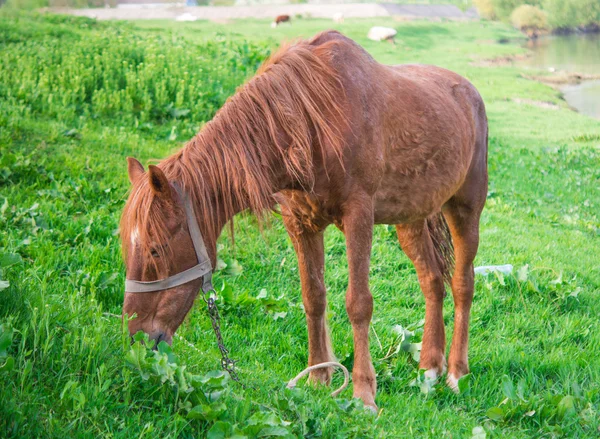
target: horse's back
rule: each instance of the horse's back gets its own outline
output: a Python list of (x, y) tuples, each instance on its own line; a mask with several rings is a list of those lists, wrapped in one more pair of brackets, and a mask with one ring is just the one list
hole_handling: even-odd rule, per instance
[[(455, 72), (439, 67), (431, 65), (412, 64), (389, 66), (396, 74), (410, 81), (423, 97), (435, 102), (440, 106), (444, 107), (448, 105), (448, 100), (454, 101), (464, 113), (472, 116), (476, 124), (482, 123), (482, 127), (478, 125), (475, 129), (486, 127), (485, 107), (481, 96), (478, 91), (470, 81)], [(441, 111), (439, 116), (455, 117), (455, 115), (448, 111)]]
[(382, 223), (408, 222), (427, 216), (436, 211), (461, 188), (473, 166), (484, 169), (487, 155), (487, 123), (483, 101), (475, 88), (468, 80), (449, 70), (429, 65), (401, 65), (397, 66), (382, 66), (383, 70), (387, 73), (385, 105), (381, 118), (385, 133), (380, 140), (386, 163), (385, 170), (376, 194), (376, 221)]

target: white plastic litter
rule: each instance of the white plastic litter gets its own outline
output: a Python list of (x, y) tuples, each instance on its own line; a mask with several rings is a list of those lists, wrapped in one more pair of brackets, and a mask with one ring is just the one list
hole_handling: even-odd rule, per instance
[(373, 26), (369, 31), (367, 37), (372, 40), (375, 41), (391, 40), (397, 33), (395, 29), (391, 28), (384, 27), (378, 26)]
[(191, 14), (186, 12), (176, 17), (175, 20), (181, 22), (192, 22), (197, 20), (198, 18), (195, 16)]
[(475, 267), (474, 272), (476, 274), (487, 276), (489, 274), (493, 272), (499, 272), (503, 274), (508, 274), (512, 273), (513, 269), (513, 265), (509, 264), (499, 265), (485, 266)]

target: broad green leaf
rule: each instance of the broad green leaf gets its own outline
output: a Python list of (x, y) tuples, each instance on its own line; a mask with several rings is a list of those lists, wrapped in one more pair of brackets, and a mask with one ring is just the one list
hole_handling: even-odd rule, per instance
[(247, 421), (248, 425), (260, 425), (277, 426), (282, 424), (282, 421), (273, 413), (257, 412), (250, 417)]
[(8, 357), (3, 365), (0, 366), (0, 372), (8, 372), (12, 370), (13, 370), (15, 362), (13, 357)]
[[(148, 372), (149, 365), (147, 359), (147, 350), (145, 346), (138, 341), (131, 346), (130, 350), (126, 353), (125, 358), (126, 362), (138, 370), (143, 380), (148, 380), (150, 376)], [(139, 333), (134, 336), (134, 340), (135, 338)]]
[(0, 268), (9, 267), (7, 266), (13, 265), (22, 261), (21, 255), (17, 254), (11, 254), (5, 253), (0, 256)]
[(500, 407), (493, 407), (489, 409), (488, 409), (486, 413), (486, 416), (492, 420), (497, 421), (504, 419), (505, 414), (503, 409)]
[(148, 334), (147, 334), (142, 331), (138, 331), (133, 337), (134, 342), (141, 342), (147, 345), (148, 345), (149, 338)]
[(171, 346), (164, 341), (162, 341), (158, 344), (157, 348), (158, 352), (162, 355), (166, 355), (170, 364), (176, 364), (178, 363), (178, 359), (174, 352), (173, 351)]
[(558, 418), (562, 420), (565, 417), (572, 415), (576, 413), (575, 404), (575, 399), (572, 395), (567, 395), (562, 398), (558, 404), (557, 409), (557, 414)]
[(233, 427), (230, 423), (222, 421), (217, 421), (210, 429), (207, 434), (207, 439), (226, 439), (231, 438), (232, 430), (233, 432)]
[(458, 383), (458, 387), (460, 394), (466, 395), (469, 393), (470, 389), (471, 374), (469, 373), (459, 378)]
[(167, 355), (161, 354), (157, 351), (153, 351), (154, 357), (149, 362), (155, 375), (159, 376), (163, 383), (167, 381), (175, 385), (175, 373), (178, 365), (170, 363)]
[(408, 353), (410, 353), (412, 357), (415, 362), (419, 362), (420, 358), (420, 354), (422, 347), (422, 342), (418, 342), (420, 343), (408, 343), (408, 344), (405, 349)]
[(198, 419), (208, 421), (212, 421), (218, 419), (222, 414), (226, 412), (226, 406), (220, 403), (218, 404), (209, 405), (205, 404), (197, 405), (188, 412), (187, 417), (190, 419)]
[(284, 437), (290, 435), (291, 431), (287, 428), (282, 426), (270, 426), (262, 429), (259, 433), (257, 437)]
[(224, 395), (226, 391), (224, 390), (216, 390), (218, 391), (204, 392), (208, 402), (213, 403), (217, 401)]
[(338, 407), (342, 410), (346, 412), (350, 412), (353, 410), (361, 407), (361, 403), (359, 399), (355, 398), (347, 400), (336, 400)]
[(511, 379), (508, 376), (504, 375), (502, 381), (502, 388), (504, 395), (508, 398), (512, 400), (516, 399), (516, 395), (513, 383)]
[(225, 283), (224, 283), (218, 294), (219, 297), (224, 303), (229, 304), (234, 302), (234, 293), (233, 288), (229, 285)]
[(212, 371), (202, 376), (198, 377), (200, 382), (214, 389), (219, 389), (224, 387), (227, 383), (228, 379), (228, 374), (225, 372), (220, 370), (218, 371)]
[(212, 418), (213, 420), (213, 411), (210, 405), (197, 405), (190, 410), (187, 414), (187, 418), (190, 419), (208, 420)]

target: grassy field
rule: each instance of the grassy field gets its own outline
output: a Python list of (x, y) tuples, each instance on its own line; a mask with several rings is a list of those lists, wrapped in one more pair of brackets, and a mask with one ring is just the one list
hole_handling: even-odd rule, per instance
[[(0, 437), (187, 437), (245, 437), (467, 437), (599, 437), (600, 421), (600, 122), (572, 112), (554, 89), (522, 77), (518, 67), (483, 67), (480, 60), (522, 53), (516, 32), (498, 23), (448, 23), (348, 20), (339, 26), (323, 20), (300, 20), (272, 31), (264, 20), (222, 25), (210, 23), (97, 23), (91, 20), (52, 16), (0, 14), (0, 433)], [(490, 125), (490, 191), (483, 217), (478, 265), (513, 263), (515, 275), (478, 277), (472, 315), (470, 361), (472, 373), (461, 396), (438, 384), (426, 394), (410, 383), (418, 376), (418, 365), (407, 350), (419, 343), (425, 304), (412, 265), (399, 247), (392, 228), (376, 227), (370, 283), (376, 301), (370, 347), (379, 381), (377, 418), (350, 400), (351, 388), (332, 400), (329, 389), (302, 387), (296, 391), (285, 390), (285, 383), (307, 365), (307, 339), (294, 251), (280, 220), (275, 217), (261, 233), (251, 215), (236, 219), (236, 246), (222, 236), (220, 257), (227, 266), (217, 273), (215, 283), (222, 290), (221, 303), (224, 334), (247, 390), (210, 371), (218, 369), (218, 352), (204, 305), (200, 300), (174, 339), (173, 350), (150, 354), (138, 343), (132, 349), (118, 319), (123, 296), (124, 270), (120, 255), (118, 220), (128, 189), (125, 156), (134, 155), (147, 165), (177, 149), (203, 125), (281, 40), (309, 36), (333, 26), (357, 41), (382, 63), (433, 63), (456, 71), (474, 82), (486, 102)], [(343, 301), (348, 278), (343, 235), (333, 228), (325, 235), (330, 324), (335, 354), (345, 366), (352, 367), (352, 336)], [(398, 31), (397, 45), (367, 41), (365, 34), (373, 24), (394, 26)], [(453, 302), (445, 300), (446, 330), (452, 331)], [(555, 103), (560, 109), (538, 107), (539, 102)]]

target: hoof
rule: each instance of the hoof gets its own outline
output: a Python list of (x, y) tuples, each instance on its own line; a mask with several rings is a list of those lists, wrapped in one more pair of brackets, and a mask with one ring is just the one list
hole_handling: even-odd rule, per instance
[(436, 382), (441, 375), (438, 375), (438, 373), (436, 369), (429, 369), (425, 371), (424, 375), (426, 379)]
[(426, 370), (425, 377), (432, 380), (436, 380), (445, 374), (447, 370), (447, 363), (445, 357), (442, 355), (440, 360), (435, 362), (427, 362), (426, 364), (420, 363), (419, 368)]
[(376, 414), (378, 413), (378, 409), (376, 404), (374, 400), (374, 394), (366, 393), (360, 394), (354, 393), (353, 398), (358, 399), (360, 399), (363, 403), (364, 409)]
[(371, 414), (376, 416), (378, 413), (378, 409), (376, 405), (364, 405), (364, 407), (365, 411)]
[(460, 393), (458, 385), (459, 378), (457, 378), (454, 374), (450, 373), (447, 377), (447, 378), (446, 382), (448, 386), (455, 394), (459, 394)]

